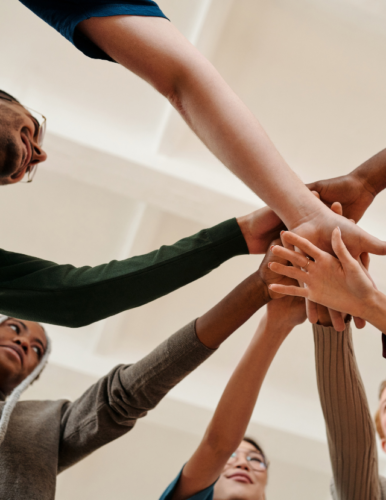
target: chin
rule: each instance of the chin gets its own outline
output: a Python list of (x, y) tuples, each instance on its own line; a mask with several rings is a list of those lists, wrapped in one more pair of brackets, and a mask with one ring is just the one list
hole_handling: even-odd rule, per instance
[(214, 500), (264, 500), (264, 486), (260, 484), (253, 484), (240, 482), (230, 479), (220, 478), (216, 484), (215, 489)]

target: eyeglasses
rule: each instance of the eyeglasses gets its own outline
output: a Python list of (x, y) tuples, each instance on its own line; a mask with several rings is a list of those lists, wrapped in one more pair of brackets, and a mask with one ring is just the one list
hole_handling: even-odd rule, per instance
[(255, 452), (251, 451), (236, 450), (230, 457), (227, 464), (232, 465), (237, 462), (241, 455), (244, 455), (245, 458), (249, 463), (251, 467), (254, 471), (264, 472), (268, 468), (268, 464), (269, 465), (261, 455)]
[[(28, 111), (35, 125), (35, 132), (34, 136), (36, 139), (39, 147), (42, 147), (46, 130), (46, 117), (40, 113), (26, 106), (20, 105)], [(25, 174), (21, 182), (26, 183), (32, 182), (37, 170), (38, 163), (27, 166)], [(2, 99), (11, 102), (19, 103), (12, 98), (0, 95), (0, 99)]]

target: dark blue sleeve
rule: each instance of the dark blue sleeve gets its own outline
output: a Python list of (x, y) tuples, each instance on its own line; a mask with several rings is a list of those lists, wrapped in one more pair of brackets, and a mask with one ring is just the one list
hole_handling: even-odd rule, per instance
[[(215, 483), (190, 497), (188, 500), (213, 500), (213, 495)], [(160, 500), (171, 500), (173, 493), (180, 478), (182, 473), (183, 467), (178, 475), (169, 485), (165, 490), (159, 499)]]
[(56, 30), (87, 56), (92, 58), (113, 61), (109, 55), (104, 52), (76, 29), (78, 24), (84, 20), (94, 17), (105, 17), (121, 15), (125, 15), (155, 17), (162, 17), (167, 19), (157, 4), (151, 0), (114, 0), (114, 2), (110, 2), (106, 0), (19, 0), (23, 4), (49, 25)]

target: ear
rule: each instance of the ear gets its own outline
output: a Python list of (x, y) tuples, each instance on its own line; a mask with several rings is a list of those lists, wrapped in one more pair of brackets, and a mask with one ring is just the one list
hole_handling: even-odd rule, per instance
[(381, 439), (381, 446), (384, 452), (386, 453), (386, 438), (382, 438), (384, 439)]

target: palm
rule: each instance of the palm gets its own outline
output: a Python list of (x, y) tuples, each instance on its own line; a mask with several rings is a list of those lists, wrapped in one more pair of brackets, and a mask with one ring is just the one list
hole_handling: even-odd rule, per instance
[(307, 187), (311, 190), (318, 192), (322, 201), (329, 207), (336, 201), (341, 202), (343, 209), (343, 215), (347, 218), (358, 222), (361, 218), (374, 199), (375, 195), (368, 190), (361, 179), (351, 174), (349, 175), (323, 180), (308, 184)]

